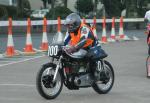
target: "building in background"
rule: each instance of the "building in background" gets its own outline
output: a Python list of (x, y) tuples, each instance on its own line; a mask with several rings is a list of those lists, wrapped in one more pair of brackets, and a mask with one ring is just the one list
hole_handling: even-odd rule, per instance
[[(38, 10), (42, 8), (43, 8), (43, 4), (42, 0), (28, 0), (30, 4), (31, 8), (31, 10)], [(15, 6), (17, 6), (17, 2), (20, 0), (0, 0), (0, 5)], [(71, 11), (76, 12), (78, 11), (75, 9), (75, 4), (77, 0), (68, 0), (67, 3), (67, 9), (68, 7)], [(55, 7), (63, 4), (62, 1), (63, 0), (59, 0), (55, 1)], [(100, 3), (99, 3), (97, 7), (98, 7), (99, 10), (101, 7), (102, 7)], [(47, 6), (49, 10), (51, 7), (52, 6), (48, 4)]]
[(70, 10), (74, 12), (78, 11), (74, 8), (76, 7), (74, 6), (77, 0), (68, 0), (67, 5)]
[[(42, 0), (36, 0), (36, 3), (35, 0), (29, 0), (31, 7), (32, 10), (40, 9), (43, 8), (43, 4)], [(68, 0), (67, 4), (67, 8), (68, 8), (72, 11), (76, 12), (75, 5), (74, 7), (76, 0)], [(62, 1), (61, 0), (57, 0), (56, 4), (55, 2), (55, 7), (61, 5), (62, 5)], [(47, 5), (47, 6), (50, 10), (51, 6), (51, 5)], [(4, 0), (4, 1), (5, 1), (6, 0)]]
[(24, 18), (28, 17), (31, 10), (30, 7), (30, 2), (27, 0), (0, 0), (0, 19), (7, 19), (8, 17), (12, 17), (14, 19), (20, 18)]
[(41, 0), (27, 0), (29, 1), (31, 6), (31, 10), (41, 9), (43, 6), (43, 4)]
[(17, 0), (0, 0), (0, 5), (13, 6), (17, 6)]
[[(36, 0), (36, 3), (35, 0), (29, 0), (31, 7), (32, 10), (38, 10), (42, 8), (44, 8), (43, 5), (43, 4), (42, 0)], [(55, 2), (54, 7), (59, 6), (63, 6), (62, 0), (54, 0)], [(75, 4), (73, 3), (77, 0), (68, 0), (68, 4), (72, 6)], [(49, 4), (47, 4), (47, 9), (50, 9), (51, 7), (51, 5)], [(70, 3), (70, 1), (71, 1), (71, 2)], [(68, 6), (68, 8), (69, 8), (69, 7)]]
[[(101, 1), (99, 0), (93, 0), (94, 4), (94, 8), (92, 12), (93, 14), (99, 16), (97, 17), (107, 16), (108, 14), (108, 17), (117, 16), (117, 17), (121, 15), (127, 17), (143, 17), (143, 16), (148, 8), (150, 8), (150, 0), (101, 0), (103, 1), (103, 5)], [(20, 18), (24, 17), (24, 14), (28, 12), (31, 12), (31, 10), (39, 10), (44, 8), (43, 1), (44, 0), (0, 0), (0, 19), (3, 18), (5, 18), (9, 16), (13, 16), (17, 15), (17, 17), (20, 16)], [(54, 8), (57, 9), (56, 7), (64, 6), (71, 10), (71, 11), (76, 12), (77, 12), (75, 5), (77, 0), (50, 0), (46, 7), (48, 9)], [(120, 6), (121, 3), (124, 6)], [(110, 7), (114, 7), (113, 9)], [(85, 4), (86, 6), (86, 1)]]
[[(4, 19), (8, 17), (9, 15), (9, 8), (13, 6), (16, 7), (17, 7), (17, 3), (16, 0), (0, 0), (0, 19)], [(14, 8), (13, 7), (13, 9), (14, 9)], [(12, 10), (12, 9), (11, 8), (11, 10)], [(14, 12), (14, 14), (15, 14), (15, 13)]]

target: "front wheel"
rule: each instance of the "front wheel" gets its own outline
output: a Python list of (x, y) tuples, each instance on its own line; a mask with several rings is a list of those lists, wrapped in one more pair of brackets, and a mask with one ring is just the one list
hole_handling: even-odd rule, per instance
[(44, 65), (43, 65), (41, 69), (39, 71), (37, 75), (36, 82), (36, 86), (38, 91), (41, 96), (47, 99), (53, 99), (57, 97), (60, 93), (62, 89), (63, 83), (62, 76), (59, 71), (56, 78), (56, 80), (57, 81), (53, 82), (54, 73), (55, 73), (56, 64), (48, 63)]
[(104, 62), (105, 66), (104, 64), (105, 67), (104, 68), (107, 78), (101, 82), (99, 81), (94, 82), (92, 86), (95, 91), (100, 94), (105, 94), (109, 92), (112, 88), (114, 83), (114, 78), (115, 78), (114, 76), (114, 72), (113, 68), (109, 62), (105, 61)]

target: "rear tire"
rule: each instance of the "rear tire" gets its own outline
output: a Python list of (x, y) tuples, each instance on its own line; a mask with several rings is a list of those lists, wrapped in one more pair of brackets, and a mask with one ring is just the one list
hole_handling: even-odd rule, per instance
[(104, 61), (105, 65), (105, 70), (106, 68), (109, 73), (110, 78), (108, 82), (105, 84), (106, 83), (101, 83), (99, 84), (98, 82), (94, 82), (92, 86), (95, 91), (100, 94), (106, 94), (107, 93), (112, 89), (114, 82), (115, 77), (114, 76), (114, 72), (113, 68), (109, 62), (108, 61)]
[[(57, 97), (60, 93), (62, 89), (63, 85), (63, 83), (62, 76), (60, 72), (59, 71), (56, 78), (56, 82), (54, 83), (52, 83), (52, 79), (50, 78), (53, 78), (53, 74), (49, 74), (51, 73), (45, 75), (44, 74), (45, 72), (46, 74), (48, 70), (52, 73), (54, 73), (56, 66), (56, 64), (48, 63), (42, 66), (42, 67), (37, 74), (36, 81), (36, 86), (38, 91), (40, 95), (46, 99), (53, 99)], [(44, 76), (46, 77), (46, 75), (48, 79), (45, 80)]]

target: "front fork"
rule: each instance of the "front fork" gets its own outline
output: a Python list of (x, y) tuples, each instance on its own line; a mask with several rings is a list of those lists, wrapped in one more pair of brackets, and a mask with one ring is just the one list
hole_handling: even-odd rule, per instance
[(105, 60), (101, 60), (97, 62), (97, 65), (96, 72), (95, 72), (98, 78), (98, 80), (104, 81), (109, 78), (107, 71), (108, 72), (106, 69), (106, 65), (104, 61)]
[(97, 62), (97, 71), (100, 72), (105, 70), (105, 65), (104, 60), (101, 60)]
[(56, 69), (54, 73), (53, 82), (57, 81), (56, 80), (56, 77), (58, 73), (60, 66), (62, 57), (61, 55), (57, 63), (56, 64)]

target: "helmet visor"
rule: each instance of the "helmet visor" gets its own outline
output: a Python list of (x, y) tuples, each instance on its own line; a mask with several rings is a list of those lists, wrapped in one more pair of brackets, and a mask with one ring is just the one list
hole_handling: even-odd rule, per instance
[(74, 20), (72, 20), (69, 18), (68, 18), (64, 21), (64, 25), (69, 25), (74, 23)]

